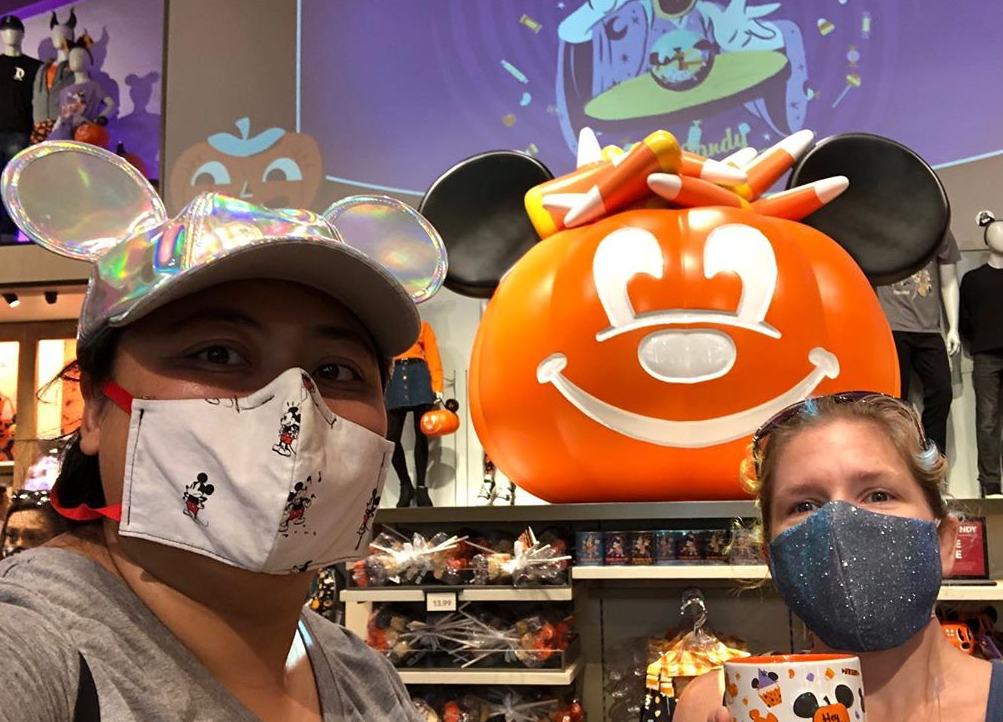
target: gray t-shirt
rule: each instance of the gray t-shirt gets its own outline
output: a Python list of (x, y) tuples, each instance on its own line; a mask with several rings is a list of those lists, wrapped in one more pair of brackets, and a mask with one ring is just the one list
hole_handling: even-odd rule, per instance
[[(21, 553), (0, 563), (0, 722), (71, 722), (76, 699), (81, 652), (91, 670), (98, 693), (102, 722), (261, 722), (235, 698), (163, 624), (124, 583), (92, 560), (66, 550), (42, 548)], [(391, 664), (349, 632), (314, 613), (305, 610), (299, 629), (312, 663), (325, 722), (370, 722), (374, 720), (416, 721), (407, 693)]]
[(876, 288), (878, 298), (893, 331), (929, 333), (939, 333), (941, 318), (941, 297), (939, 265), (958, 263), (961, 257), (957, 242), (949, 230), (935, 258), (925, 267), (908, 278), (896, 283)]

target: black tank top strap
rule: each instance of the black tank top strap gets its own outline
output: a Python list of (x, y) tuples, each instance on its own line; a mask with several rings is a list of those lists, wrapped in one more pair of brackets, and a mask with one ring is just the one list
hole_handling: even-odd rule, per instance
[(987, 703), (986, 722), (1003, 722), (1003, 661), (995, 660), (992, 664), (992, 669), (988, 699)]

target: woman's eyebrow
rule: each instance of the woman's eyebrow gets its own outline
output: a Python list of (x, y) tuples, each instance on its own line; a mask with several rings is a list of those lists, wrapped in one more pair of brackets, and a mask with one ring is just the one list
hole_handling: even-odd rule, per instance
[(261, 324), (251, 317), (234, 309), (225, 307), (217, 307), (213, 308), (203, 308), (184, 315), (169, 324), (165, 330), (169, 333), (174, 333), (182, 331), (194, 324), (205, 323), (222, 323), (262, 330)]
[(332, 324), (324, 324), (315, 326), (311, 328), (311, 335), (323, 340), (336, 341), (346, 341), (358, 345), (374, 355), (376, 354), (376, 349), (372, 341), (363, 333), (349, 326), (336, 325)]

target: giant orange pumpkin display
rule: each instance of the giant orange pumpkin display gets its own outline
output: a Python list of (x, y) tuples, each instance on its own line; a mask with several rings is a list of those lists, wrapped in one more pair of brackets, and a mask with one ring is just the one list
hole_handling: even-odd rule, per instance
[[(481, 320), (471, 360), (470, 405), (473, 423), (487, 454), (508, 477), (530, 493), (552, 502), (731, 499), (744, 497), (738, 471), (753, 431), (774, 412), (809, 395), (861, 389), (898, 394), (899, 373), (893, 338), (867, 277), (849, 253), (829, 236), (797, 220), (846, 186), (845, 179), (824, 182), (761, 201), (755, 198), (791, 166), (766, 155), (741, 178), (730, 177), (731, 190), (697, 178), (705, 159), (681, 155), (671, 139), (653, 137), (666, 152), (633, 151), (615, 162), (586, 164), (571, 176), (547, 182), (527, 194), (526, 203), (542, 240), (503, 274)], [(674, 207), (637, 191), (610, 184), (609, 176), (633, 163), (647, 176), (647, 185), (688, 208)], [(448, 242), (458, 237), (441, 205), (427, 202), (422, 209)], [(702, 208), (701, 198), (715, 203)]]

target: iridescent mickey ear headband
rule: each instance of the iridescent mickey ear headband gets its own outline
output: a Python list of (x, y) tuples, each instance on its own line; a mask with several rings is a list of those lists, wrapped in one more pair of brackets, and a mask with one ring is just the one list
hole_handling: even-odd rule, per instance
[(416, 304), (429, 300), (441, 287), (445, 279), (448, 265), (445, 245), (433, 226), (411, 206), (390, 197), (357, 195), (349, 197), (332, 204), (323, 214), (348, 244), (380, 263), (403, 285)]
[[(80, 260), (94, 262), (121, 241), (163, 225), (170, 220), (161, 198), (141, 173), (123, 158), (92, 145), (70, 141), (48, 141), (23, 150), (4, 169), (0, 190), (12, 220), (36, 243), (57, 254)], [(433, 226), (413, 208), (391, 197), (362, 195), (345, 198), (329, 207), (323, 216), (343, 242), (378, 262), (403, 285), (415, 303), (425, 302), (439, 290), (446, 276), (447, 260), (446, 248)], [(294, 216), (303, 212), (297, 210), (271, 209)]]

